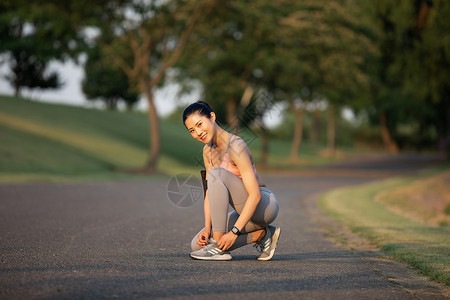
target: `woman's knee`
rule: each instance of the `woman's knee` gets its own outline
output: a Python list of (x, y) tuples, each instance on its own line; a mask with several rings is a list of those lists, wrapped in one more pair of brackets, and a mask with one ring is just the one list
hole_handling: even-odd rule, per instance
[(226, 174), (226, 169), (219, 167), (218, 167), (211, 170), (208, 175), (208, 184), (210, 183), (212, 184), (220, 182), (224, 182), (224, 181)]
[(275, 196), (272, 192), (262, 191), (262, 197), (256, 209), (254, 214), (251, 219), (251, 221), (257, 224), (262, 226), (266, 226), (271, 223), (275, 220), (278, 214), (279, 210), (279, 205), (277, 200)]
[(270, 207), (270, 208), (267, 212), (266, 216), (265, 217), (265, 222), (269, 224), (273, 222), (274, 222), (278, 215), (279, 210), (279, 206), (278, 203), (273, 203)]

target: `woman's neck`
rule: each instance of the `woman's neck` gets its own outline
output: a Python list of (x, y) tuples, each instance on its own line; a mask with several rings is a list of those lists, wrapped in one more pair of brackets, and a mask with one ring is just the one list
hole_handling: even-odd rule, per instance
[(231, 134), (224, 130), (219, 126), (218, 126), (215, 137), (213, 138), (212, 142), (215, 147), (220, 149), (227, 146), (230, 135)]

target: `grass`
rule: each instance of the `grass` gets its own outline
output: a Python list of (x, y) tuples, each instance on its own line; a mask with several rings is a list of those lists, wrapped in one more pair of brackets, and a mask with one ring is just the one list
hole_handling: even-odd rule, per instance
[(425, 181), (436, 174), (429, 174), (409, 177), (396, 178), (356, 187), (338, 189), (328, 193), (319, 199), (319, 205), (326, 213), (344, 224), (356, 233), (366, 238), (394, 258), (409, 264), (434, 281), (450, 285), (450, 228), (446, 227), (433, 226), (398, 213), (381, 203), (377, 198), (380, 193), (387, 194), (394, 191), (414, 186), (419, 181)]
[(450, 214), (448, 211), (450, 207), (450, 171), (445, 171), (429, 177), (416, 180), (406, 186), (402, 186), (392, 190), (379, 192), (375, 199), (393, 211), (397, 213), (418, 221), (422, 223), (435, 226), (450, 227)]
[(12, 128), (34, 135), (40, 136), (46, 139), (53, 140), (76, 149), (84, 150), (92, 156), (98, 159), (120, 167), (137, 167), (145, 162), (146, 154), (145, 150), (129, 144), (121, 143), (107, 137), (94, 134), (79, 133), (75, 131), (22, 118), (8, 115), (0, 113), (0, 119), (3, 124)]
[[(103, 178), (124, 179), (137, 177), (117, 171), (124, 168), (136, 168), (144, 165), (147, 158), (148, 148), (148, 122), (146, 116), (140, 113), (125, 113), (87, 109), (61, 105), (47, 104), (2, 96), (0, 100), (0, 129), (2, 142), (0, 146), (0, 181), (58, 180), (81, 179)], [(177, 155), (176, 150), (184, 147), (171, 147), (167, 145), (166, 136), (176, 136), (181, 127), (175, 129), (176, 125), (162, 121), (161, 135), (163, 140), (161, 155), (158, 167), (169, 175), (184, 172), (199, 173), (192, 163), (186, 163), (180, 159), (181, 152)], [(185, 155), (192, 155), (197, 151), (193, 142), (188, 139), (174, 137), (185, 145)]]
[[(139, 112), (116, 112), (54, 104), (49, 104), (6, 96), (0, 96), (0, 181), (61, 180), (74, 180), (111, 178), (116, 179), (136, 178), (136, 175), (127, 175), (118, 171), (125, 168), (137, 168), (144, 165), (148, 156), (149, 140), (147, 115)], [(202, 145), (195, 141), (186, 131), (180, 120), (160, 119), (161, 153), (158, 165), (159, 170), (168, 175), (183, 173), (198, 174), (202, 160)], [(269, 161), (270, 167), (290, 169), (326, 163), (332, 160), (318, 155), (319, 147), (306, 144), (302, 145), (302, 161), (293, 165), (288, 159), (290, 147), (290, 141), (271, 139)], [(260, 156), (261, 142), (260, 137), (249, 131), (242, 133), (248, 137), (249, 145), (257, 162)]]
[(1, 125), (0, 130), (2, 134), (2, 144), (1, 148), (2, 156), (0, 160), (0, 170), (14, 173), (18, 173), (38, 170), (44, 173), (58, 173), (63, 175), (67, 175), (88, 172), (99, 172), (103, 170), (113, 170), (114, 164), (99, 157), (92, 156), (80, 149), (49, 138)]

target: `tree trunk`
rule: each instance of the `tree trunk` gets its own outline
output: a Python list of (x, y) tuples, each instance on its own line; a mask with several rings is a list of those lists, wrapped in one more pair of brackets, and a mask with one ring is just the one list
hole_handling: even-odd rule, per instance
[(108, 99), (104, 102), (106, 102), (108, 109), (113, 111), (117, 109), (117, 105), (118, 101), (117, 99)]
[(430, 11), (430, 6), (433, 4), (430, 4), (430, 2), (426, 0), (422, 0), (420, 6), (420, 8), (417, 15), (417, 22), (416, 26), (419, 36), (423, 35), (422, 34), (423, 28), (425, 28), (426, 25), (428, 20)]
[(153, 88), (147, 80), (141, 80), (141, 90), (144, 94), (146, 98), (148, 105), (149, 131), (150, 148), (149, 157), (147, 162), (142, 171), (142, 172), (147, 173), (153, 173), (157, 171), (157, 162), (159, 157), (160, 151), (160, 141), (159, 122), (156, 108), (154, 100)]
[(16, 74), (16, 79), (14, 81), (14, 96), (17, 97), (15, 98), (20, 97), (21, 93), (21, 86), (18, 79), (17, 80), (17, 76)]
[(335, 152), (335, 147), (336, 127), (336, 123), (334, 107), (330, 104), (329, 105), (327, 111), (328, 118), (327, 127), (327, 152), (329, 156), (334, 156)]
[(387, 126), (387, 119), (385, 111), (381, 111), (379, 115), (379, 116), (381, 135), (383, 142), (387, 150), (392, 153), (398, 153), (399, 150), (397, 145), (395, 141), (392, 139), (391, 135)]
[(240, 106), (245, 109), (249, 104), (254, 94), (254, 90), (252, 86), (251, 85), (247, 83), (240, 102)]
[(313, 117), (311, 129), (310, 140), (312, 144), (318, 144), (319, 139), (320, 125), (320, 121), (321, 113), (320, 109), (316, 108), (313, 113), (312, 117)]
[(450, 106), (447, 106), (446, 113), (446, 115), (444, 119), (445, 129), (444, 133), (446, 137), (445, 151), (446, 159), (449, 160), (450, 160)]
[(294, 107), (294, 105), (290, 105), (295, 114), (295, 123), (293, 140), (291, 148), (290, 159), (292, 162), (298, 161), (299, 155), (298, 155), (302, 141), (303, 135), (303, 125), (304, 109), (299, 109)]
[(233, 133), (237, 134), (239, 130), (239, 120), (237, 116), (237, 102), (235, 97), (234, 96), (230, 96), (227, 100), (226, 105), (226, 117), (227, 123)]
[(259, 164), (262, 168), (264, 168), (268, 165), (268, 161), (269, 143), (269, 132), (266, 127), (262, 124), (261, 126), (262, 134), (262, 141), (261, 156)]

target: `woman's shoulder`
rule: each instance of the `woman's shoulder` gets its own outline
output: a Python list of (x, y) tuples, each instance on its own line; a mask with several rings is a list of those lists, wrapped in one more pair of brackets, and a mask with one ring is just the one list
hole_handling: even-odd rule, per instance
[(240, 153), (245, 152), (249, 154), (249, 149), (244, 139), (238, 136), (233, 136), (230, 142), (229, 148), (232, 150), (228, 152), (232, 154), (231, 155)]
[(242, 137), (235, 135), (233, 135), (230, 140), (230, 147), (234, 146), (237, 147), (243, 147), (243, 146), (247, 147), (247, 145), (245, 141)]

